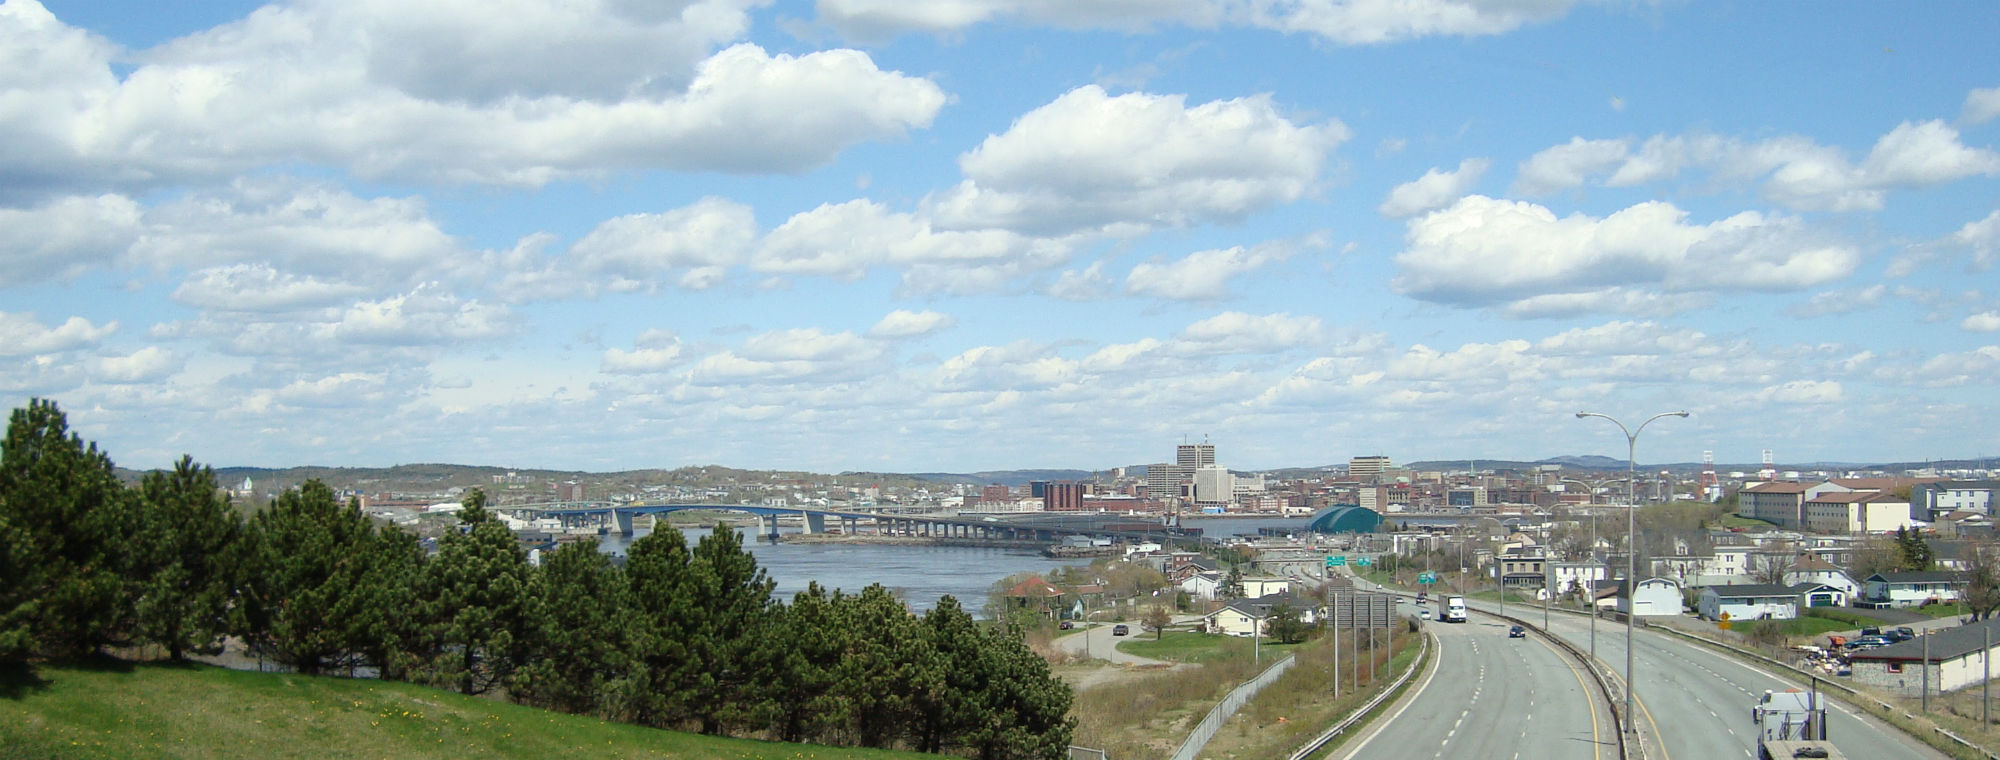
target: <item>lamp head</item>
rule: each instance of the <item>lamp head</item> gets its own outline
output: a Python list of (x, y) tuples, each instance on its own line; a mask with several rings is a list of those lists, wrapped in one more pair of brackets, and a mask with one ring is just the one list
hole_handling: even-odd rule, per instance
[(1590, 413), (1584, 412), (1576, 412), (1574, 417), (1581, 418), (1585, 418), (1591, 415)]

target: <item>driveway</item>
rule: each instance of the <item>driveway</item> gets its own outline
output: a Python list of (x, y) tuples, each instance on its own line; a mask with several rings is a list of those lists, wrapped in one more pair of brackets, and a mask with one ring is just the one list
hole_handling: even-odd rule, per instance
[(1071, 633), (1056, 639), (1056, 643), (1066, 652), (1080, 655), (1118, 665), (1146, 666), (1170, 665), (1174, 664), (1165, 661), (1131, 655), (1118, 650), (1115, 645), (1119, 642), (1129, 640), (1143, 631), (1139, 625), (1127, 624), (1134, 634), (1122, 637), (1112, 635), (1113, 623), (1090, 623), (1080, 627)]

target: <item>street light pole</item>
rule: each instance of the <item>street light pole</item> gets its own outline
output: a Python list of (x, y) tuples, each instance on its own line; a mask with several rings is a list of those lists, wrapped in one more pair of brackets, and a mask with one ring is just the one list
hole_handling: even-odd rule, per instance
[(1636, 724), (1633, 719), (1635, 685), (1633, 632), (1636, 607), (1636, 539), (1636, 439), (1648, 424), (1664, 417), (1688, 418), (1689, 412), (1682, 410), (1656, 414), (1639, 424), (1636, 429), (1629, 429), (1617, 419), (1605, 414), (1590, 412), (1575, 412), (1577, 418), (1597, 417), (1606, 419), (1617, 425), (1628, 441), (1628, 532), (1626, 549), (1628, 557), (1626, 629), (1625, 726), (1636, 734)]
[[(1585, 601), (1589, 619), (1589, 657), (1595, 662), (1595, 623), (1598, 612), (1595, 599), (1595, 581), (1594, 574), (1588, 579), (1592, 582), (1586, 585)], [(1591, 520), (1592, 529), (1589, 550), (1590, 560), (1594, 568), (1596, 564), (1595, 552), (1597, 540), (1597, 510), (1592, 509)], [(1581, 480), (1564, 478), (1564, 482), (1574, 482), (1589, 489), (1591, 500), (1595, 501), (1596, 487)]]

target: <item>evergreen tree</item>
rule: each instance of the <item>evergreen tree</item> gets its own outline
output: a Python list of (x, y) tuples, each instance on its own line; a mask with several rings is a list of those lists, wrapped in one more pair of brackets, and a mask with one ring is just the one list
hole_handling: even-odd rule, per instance
[(191, 457), (183, 456), (171, 472), (153, 471), (144, 476), (139, 487), (140, 533), (133, 547), (134, 580), (137, 585), (135, 604), (138, 639), (165, 647), (171, 660), (182, 660), (188, 651), (215, 653), (228, 629), (228, 615), (238, 581), (238, 545), (243, 529), (241, 517), (219, 490), (211, 468), (195, 465)]
[(768, 721), (781, 741), (791, 742), (825, 742), (842, 722), (842, 707), (837, 692), (837, 679), (853, 634), (841, 618), (847, 598), (837, 590), (831, 596), (815, 582), (810, 582), (807, 589), (795, 595), (792, 603), (782, 609), (782, 629), (772, 649), (781, 656), (773, 667)]
[(900, 741), (913, 721), (911, 688), (917, 681), (916, 670), (928, 657), (928, 642), (903, 604), (879, 584), (872, 584), (856, 596), (846, 598), (841, 611), (843, 624), (851, 631), (846, 656), (842, 658), (835, 680), (835, 698), (845, 707), (844, 722), (852, 734), (852, 743), (865, 747), (888, 748)]
[(1267, 633), (1279, 642), (1286, 644), (1294, 644), (1304, 641), (1310, 628), (1302, 622), (1300, 612), (1290, 604), (1281, 602), (1271, 607), (1268, 613), (1270, 620)]
[(1904, 527), (1897, 530), (1895, 544), (1898, 566), (1901, 571), (1916, 572), (1930, 570), (1933, 560), (1933, 552), (1919, 529), (1911, 527)]
[(525, 554), (512, 531), (485, 509), (485, 494), (476, 488), (464, 497), (460, 530), (445, 535), (436, 557), (424, 566), (422, 610), (431, 649), (429, 662), (421, 666), (424, 680), (468, 694), (482, 694), (504, 684), (526, 656), (526, 648), (532, 641), (531, 623), (537, 618), (529, 590), (529, 570)]
[(1223, 585), (1219, 592), (1222, 597), (1229, 599), (1242, 598), (1245, 594), (1243, 582), (1243, 575), (1240, 564), (1234, 564), (1230, 568)]
[(718, 527), (697, 543), (691, 555), (689, 573), (696, 608), (688, 642), (694, 666), (688, 673), (693, 678), (680, 686), (691, 695), (692, 717), (697, 720), (702, 733), (714, 735), (752, 723), (762, 708), (770, 673), (778, 660), (769, 646), (773, 583), (757, 565), (754, 555), (743, 549), (739, 533), (726, 527)]
[(359, 664), (353, 628), (370, 601), (365, 587), (372, 531), (367, 519), (353, 506), (342, 505), (325, 483), (314, 479), (284, 493), (249, 521), (243, 590), (236, 626), (252, 646), (303, 673), (314, 674)]
[(998, 674), (987, 637), (953, 596), (946, 595), (923, 617), (921, 629), (926, 638), (925, 659), (911, 664), (911, 708), (915, 719), (910, 728), (913, 750), (936, 755), (968, 741), (986, 722), (982, 694)]
[(0, 535), (6, 554), (7, 589), (0, 596), (0, 655), (26, 647), (57, 658), (75, 656), (129, 640), (133, 625), (127, 550), (133, 526), (130, 494), (117, 480), (109, 457), (68, 431), (66, 418), (54, 402), (38, 399), (12, 413), (4, 442), (0, 442), (0, 522), (11, 528), (12, 541)]
[(354, 606), (355, 615), (343, 625), (349, 634), (348, 646), (364, 660), (377, 666), (383, 679), (406, 680), (434, 655), (424, 622), (416, 611), (427, 592), (423, 585), (426, 562), (425, 549), (415, 535), (394, 526), (386, 526), (374, 532), (367, 544), (365, 566), (362, 570), (361, 597)]
[(567, 545), (545, 556), (540, 570), (533, 575), (532, 591), (541, 614), (536, 622), (530, 662), (519, 671), (512, 695), (524, 703), (571, 713), (616, 718), (623, 712), (622, 695), (630, 679), (629, 642), (627, 637), (630, 602), (624, 574), (599, 548), (595, 539)]
[(695, 596), (689, 565), (690, 558), (684, 535), (672, 527), (659, 527), (630, 545), (625, 572), (631, 595), (632, 624), (630, 636), (634, 675), (633, 697), (628, 709), (635, 723), (662, 728), (678, 728), (691, 712), (687, 702), (690, 696), (677, 688), (695, 677), (689, 672), (696, 667), (691, 650), (692, 618), (698, 614), (692, 602)]
[(1060, 760), (1066, 756), (1076, 723), (1068, 714), (1074, 697), (1071, 688), (1051, 672), (1046, 661), (1027, 646), (1018, 628), (989, 629), (983, 637), (990, 675), (979, 694), (983, 718), (963, 740), (979, 760)]

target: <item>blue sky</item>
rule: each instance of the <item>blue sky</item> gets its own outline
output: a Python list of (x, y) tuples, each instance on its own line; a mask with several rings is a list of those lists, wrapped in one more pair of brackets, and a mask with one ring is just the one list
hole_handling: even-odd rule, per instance
[(2000, 10), (1987, 3), (1838, 4), (1424, 0), (960, 0), (395, 2), (370, 0), (179, 4), (6, 0), (0, 12), (0, 292), (0, 391), (54, 399), (125, 466), (160, 467), (185, 452), (217, 465), (383, 465), (425, 461), (603, 470), (707, 464), (828, 471), (1108, 467), (1164, 460), (1175, 443), (1206, 436), (1234, 468), (1302, 467), (1380, 453), (1398, 460), (1621, 455), (1617, 430), (1578, 409), (1635, 420), (1682, 407), (1694, 416), (1655, 424), (1640, 441), (1641, 461), (1757, 462), (1915, 460), (2000, 454), (2000, 58)]

